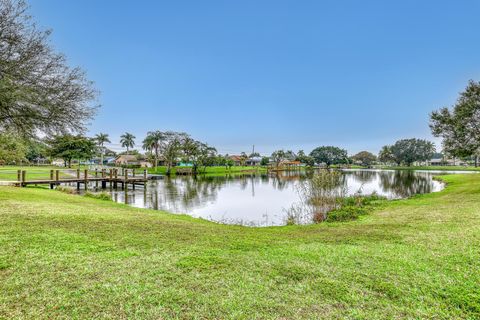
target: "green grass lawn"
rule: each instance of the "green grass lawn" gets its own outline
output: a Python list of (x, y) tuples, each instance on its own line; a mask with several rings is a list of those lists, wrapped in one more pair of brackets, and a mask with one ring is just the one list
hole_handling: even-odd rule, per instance
[[(0, 166), (0, 181), (17, 181), (18, 176), (17, 175), (17, 170), (24, 170), (27, 172), (26, 179), (31, 180), (50, 179), (50, 170), (66, 170), (63, 168), (52, 166)], [(71, 177), (67, 173), (60, 171), (60, 177)], [(76, 167), (71, 169), (76, 171)]]
[(46, 319), (59, 318), (212, 319), (480, 319), (480, 178), (476, 175), (452, 175), (441, 177), (449, 183), (445, 191), (392, 202), (357, 221), (301, 226), (258, 228), (221, 225), (188, 217), (149, 210), (137, 209), (124, 205), (44, 189), (0, 187), (0, 318)]

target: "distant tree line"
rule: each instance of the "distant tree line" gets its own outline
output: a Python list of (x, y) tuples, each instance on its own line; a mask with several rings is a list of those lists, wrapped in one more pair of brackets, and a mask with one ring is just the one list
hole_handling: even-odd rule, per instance
[(398, 165), (404, 164), (410, 167), (415, 162), (423, 162), (431, 159), (435, 152), (435, 145), (431, 142), (426, 140), (411, 138), (413, 139), (405, 139), (399, 140), (392, 145), (387, 145), (383, 147), (379, 153), (378, 160), (384, 163), (394, 163)]

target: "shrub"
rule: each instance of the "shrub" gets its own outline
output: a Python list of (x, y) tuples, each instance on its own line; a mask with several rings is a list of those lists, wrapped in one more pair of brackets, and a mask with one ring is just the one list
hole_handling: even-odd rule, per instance
[(355, 195), (355, 196), (342, 198), (340, 202), (339, 208), (328, 212), (326, 219), (327, 222), (348, 221), (357, 219), (359, 216), (368, 214), (371, 210), (381, 204), (386, 198), (378, 195), (374, 193), (368, 196)]
[(364, 207), (354, 206), (346, 206), (339, 209), (334, 210), (329, 212), (325, 221), (329, 222), (348, 221), (357, 219), (359, 216), (364, 215), (368, 213), (368, 209)]

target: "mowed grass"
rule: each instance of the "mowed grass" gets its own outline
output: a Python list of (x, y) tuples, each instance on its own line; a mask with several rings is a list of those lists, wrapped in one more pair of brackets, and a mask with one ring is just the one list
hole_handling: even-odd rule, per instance
[(448, 183), (447, 189), (441, 192), (392, 202), (357, 221), (300, 226), (260, 228), (220, 225), (184, 216), (133, 208), (119, 204), (41, 189), (0, 187), (0, 318), (37, 318), (204, 319), (480, 319), (480, 177), (476, 175), (452, 175), (443, 177)]
[[(52, 166), (0, 166), (0, 181), (17, 181), (18, 177), (18, 170), (26, 170), (26, 180), (35, 180), (50, 179), (50, 170), (60, 170), (60, 177), (65, 178), (72, 177), (72, 173), (78, 168), (76, 167), (71, 169)], [(66, 172), (68, 171), (72, 172), (69, 174)]]

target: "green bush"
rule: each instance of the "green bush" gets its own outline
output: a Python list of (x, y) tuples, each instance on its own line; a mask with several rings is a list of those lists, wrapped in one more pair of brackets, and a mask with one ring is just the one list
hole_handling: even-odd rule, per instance
[(348, 221), (358, 219), (359, 216), (368, 214), (372, 210), (386, 200), (386, 198), (373, 193), (372, 195), (366, 196), (357, 195), (343, 198), (339, 200), (340, 208), (328, 212), (327, 217), (325, 221), (329, 222)]
[(354, 206), (346, 206), (339, 209), (331, 211), (327, 214), (327, 218), (325, 221), (329, 222), (348, 221), (357, 219), (359, 216), (364, 215), (368, 213), (368, 209), (364, 207)]

